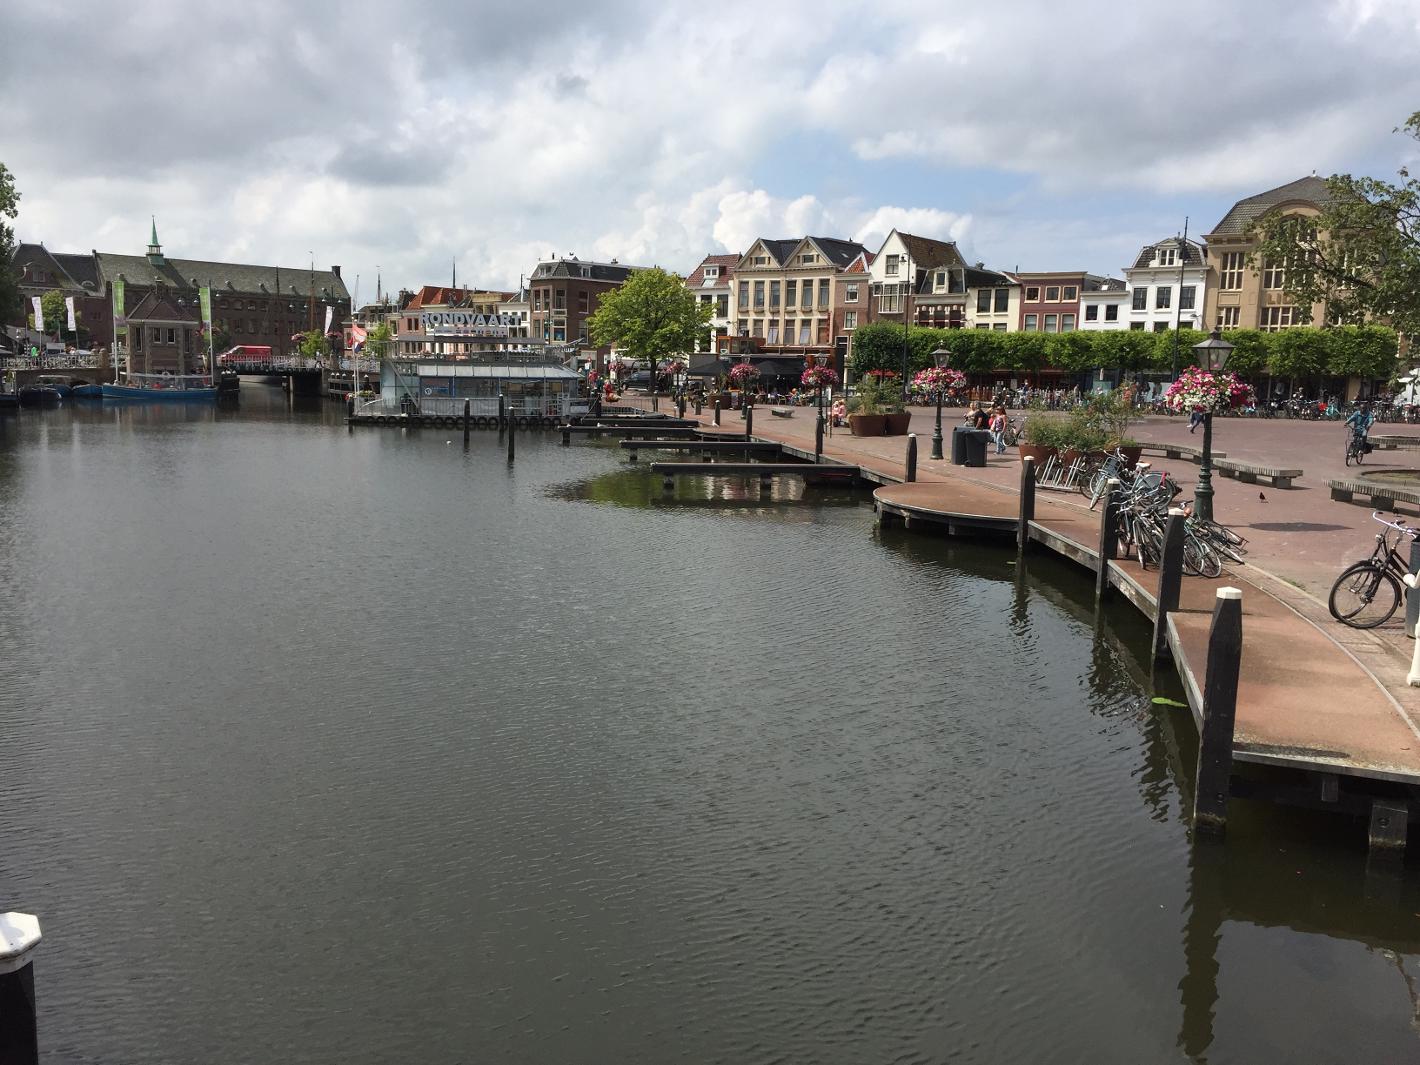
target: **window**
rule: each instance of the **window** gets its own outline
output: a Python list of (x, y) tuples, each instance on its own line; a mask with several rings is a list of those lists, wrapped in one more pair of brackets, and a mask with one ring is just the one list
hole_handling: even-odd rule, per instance
[(767, 342), (771, 344), (777, 344), (779, 341), (779, 326), (777, 321), (771, 321), (768, 326), (767, 335)]
[(754, 319), (752, 325), (752, 331), (754, 336), (763, 338), (764, 334), (764, 319)]
[(1141, 322), (1131, 322), (1129, 327), (1131, 331), (1142, 331), (1145, 327), (1145, 323)]
[(1024, 298), (1026, 302), (1034, 303), (1039, 302), (1040, 296), (1040, 291), (1039, 287), (1026, 287)]
[(1244, 252), (1229, 252), (1221, 256), (1219, 290), (1234, 291), (1241, 290), (1244, 264)]
[(1064, 302), (1075, 302), (1078, 298), (1078, 288), (1075, 286), (1064, 286), (1062, 295)]
[(992, 290), (988, 289), (979, 289), (977, 295), (977, 302), (976, 307), (977, 313), (990, 313), (991, 309)]
[(1105, 320), (1111, 322), (1118, 321), (1119, 305), (1112, 303), (1105, 306)]
[(995, 312), (1000, 313), (1006, 312), (1009, 307), (1009, 300), (1010, 290), (1007, 288), (996, 288), (994, 291), (994, 308)]
[(778, 311), (780, 306), (781, 282), (774, 280), (769, 282), (769, 307), (770, 311)]
[(1167, 309), (1171, 307), (1172, 286), (1159, 286), (1156, 288), (1155, 301), (1155, 309)]
[(975, 327), (980, 330), (987, 330), (991, 329), (991, 325), (988, 323), (977, 323)]
[(760, 255), (753, 258), (753, 264), (756, 266), (768, 265), (768, 257), (764, 255)]
[(899, 256), (896, 254), (890, 254), (886, 256), (885, 267), (885, 275), (891, 277), (897, 276), (899, 267)]
[(741, 308), (747, 307), (749, 302), (749, 285), (747, 281), (739, 281), (738, 298), (738, 306)]
[(820, 279), (818, 290), (819, 295), (818, 302), (819, 309), (827, 309), (830, 304), (830, 281), (827, 279)]
[(1008, 327), (1006, 323), (997, 323), (992, 326), (993, 331), (999, 331), (1003, 332), (1007, 331)]
[(1195, 306), (1195, 292), (1196, 286), (1190, 285), (1180, 286), (1180, 301), (1179, 306), (1181, 310), (1192, 310)]
[(1285, 288), (1285, 267), (1281, 264), (1264, 263), (1262, 274), (1262, 285), (1265, 290), (1279, 290)]
[(742, 318), (737, 320), (737, 326), (736, 331), (739, 336), (749, 336), (749, 324), (748, 320)]
[(1148, 290), (1146, 286), (1133, 289), (1133, 296), (1132, 309), (1136, 311), (1143, 311), (1147, 309)]
[(1157, 250), (1157, 257), (1155, 265), (1159, 267), (1169, 267), (1175, 265), (1176, 261), (1176, 251), (1172, 248), (1161, 248)]
[(829, 339), (829, 321), (826, 319), (819, 319), (817, 323), (816, 336), (816, 343), (822, 345), (827, 344)]
[(814, 264), (817, 260), (817, 256), (813, 253), (804, 253), (800, 255), (800, 262), (803, 264)]
[(844, 302), (849, 303), (856, 303), (858, 300), (858, 284), (850, 284), (845, 286)]
[(586, 313), (589, 309), (589, 293), (583, 290), (578, 292), (578, 299), (579, 311)]
[(844, 326), (845, 330), (851, 330), (856, 328), (857, 322), (857, 311), (847, 311), (844, 316)]
[[(761, 280), (754, 281), (754, 297), (753, 306), (756, 311), (763, 311), (765, 304), (765, 282)], [(756, 332), (756, 336), (763, 334)]]
[(1163, 333), (1168, 332), (1171, 327), (1168, 322), (1156, 322), (1152, 324), (1154, 333)]
[(729, 298), (728, 294), (719, 294), (716, 298), (716, 316), (723, 319), (729, 317)]
[(1024, 331), (1037, 331), (1038, 327), (1038, 318), (1037, 314), (1029, 313), (1024, 316)]
[(795, 306), (797, 301), (797, 280), (790, 279), (785, 282), (785, 304), (786, 308), (791, 308)]
[(1056, 314), (1046, 314), (1044, 317), (1044, 332), (1049, 333), (1053, 333), (1057, 332), (1058, 327)]
[(1061, 316), (1061, 332), (1070, 332), (1075, 330), (1076, 320), (1076, 315), (1073, 313), (1063, 313)]
[(1292, 306), (1273, 306), (1263, 308), (1259, 328), (1265, 331), (1277, 331), (1295, 326), (1300, 326), (1310, 324), (1310, 315), (1304, 315), (1299, 308)]
[(811, 320), (805, 319), (800, 321), (798, 344), (802, 345), (806, 345), (810, 343)]
[(936, 291), (941, 291), (946, 287), (947, 281), (947, 272), (943, 270), (936, 271), (934, 286)]
[(566, 289), (556, 289), (554, 292), (554, 302), (553, 309), (559, 311), (565, 311), (566, 307)]
[(1060, 288), (1057, 286), (1048, 286), (1045, 290), (1045, 301), (1053, 303), (1060, 301)]
[(1218, 327), (1223, 329), (1236, 328), (1239, 322), (1240, 308), (1234, 306), (1219, 308), (1217, 323)]
[(1097, 321), (1099, 308), (1098, 305), (1091, 305), (1085, 306), (1084, 317), (1086, 321)]

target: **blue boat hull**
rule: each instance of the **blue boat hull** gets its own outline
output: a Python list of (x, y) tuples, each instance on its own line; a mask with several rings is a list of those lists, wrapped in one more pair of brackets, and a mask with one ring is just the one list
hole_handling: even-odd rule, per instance
[(102, 385), (94, 384), (75, 385), (71, 390), (71, 394), (72, 398), (102, 398), (103, 393), (102, 389)]
[(217, 398), (218, 390), (214, 388), (165, 389), (159, 388), (143, 388), (112, 384), (103, 384), (102, 389), (103, 398), (107, 400), (126, 400), (152, 402), (212, 402)]

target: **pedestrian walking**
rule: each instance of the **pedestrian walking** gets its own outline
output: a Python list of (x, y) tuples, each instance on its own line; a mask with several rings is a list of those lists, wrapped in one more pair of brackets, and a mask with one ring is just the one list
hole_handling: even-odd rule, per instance
[(1005, 433), (1007, 425), (1007, 418), (1004, 406), (998, 404), (994, 409), (989, 423), (989, 427), (995, 446), (995, 453), (999, 455), (1006, 453), (1005, 438)]

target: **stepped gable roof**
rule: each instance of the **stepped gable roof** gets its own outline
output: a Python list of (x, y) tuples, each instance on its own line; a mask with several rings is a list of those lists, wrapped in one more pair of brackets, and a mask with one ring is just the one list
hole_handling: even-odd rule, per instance
[(718, 282), (724, 282), (732, 275), (741, 257), (739, 254), (724, 254), (722, 255), (708, 255), (686, 278), (685, 282), (688, 287), (699, 287), (705, 284), (705, 266), (719, 266)]
[(955, 261), (960, 257), (954, 241), (945, 241), (908, 234), (899, 231), (898, 235), (916, 267), (927, 269)]
[(126, 316), (130, 322), (189, 322), (195, 324), (198, 320), (196, 307), (178, 306), (174, 301), (174, 297), (163, 287), (156, 287), (147, 291), (134, 307), (126, 312)]
[(1192, 240), (1181, 241), (1179, 237), (1171, 237), (1142, 248), (1133, 265), (1135, 269), (1148, 267), (1158, 247), (1172, 245), (1181, 251), (1180, 257), (1185, 265), (1202, 265), (1204, 250), (1201, 244)]
[(1287, 202), (1302, 201), (1321, 207), (1330, 202), (1332, 195), (1324, 179), (1310, 175), (1264, 192), (1239, 200), (1206, 237), (1243, 237), (1254, 223), (1274, 207)]
[[(634, 271), (644, 268), (613, 263), (600, 263), (572, 258), (540, 262), (532, 275), (534, 279), (563, 278), (597, 281), (621, 285)], [(582, 273), (584, 269), (588, 270), (587, 274)]]
[(140, 286), (164, 285), (176, 289), (189, 289), (210, 283), (215, 294), (229, 292), (275, 295), (279, 292), (283, 296), (310, 297), (313, 284), (315, 296), (348, 300), (349, 292), (339, 275), (329, 270), (312, 270), (308, 267), (292, 267), (286, 268), (170, 258), (165, 258), (161, 265), (154, 265), (146, 256), (94, 252), (100, 280), (106, 284), (121, 274), (127, 285)]

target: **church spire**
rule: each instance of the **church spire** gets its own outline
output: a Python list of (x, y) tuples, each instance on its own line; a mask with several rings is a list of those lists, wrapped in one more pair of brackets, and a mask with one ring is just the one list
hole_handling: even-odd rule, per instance
[(165, 261), (157, 236), (155, 216), (150, 216), (152, 219), (152, 226), (150, 239), (150, 243), (147, 250), (147, 258), (151, 265), (158, 266), (164, 265)]

